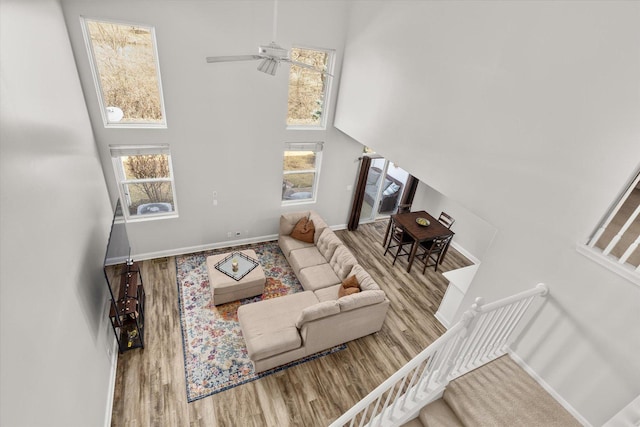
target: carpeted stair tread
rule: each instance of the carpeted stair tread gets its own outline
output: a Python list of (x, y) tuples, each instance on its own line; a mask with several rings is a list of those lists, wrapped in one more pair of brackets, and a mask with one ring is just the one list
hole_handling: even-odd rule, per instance
[(423, 427), (423, 425), (419, 418), (415, 418), (401, 425), (400, 427)]
[(422, 408), (419, 415), (419, 419), (424, 427), (462, 427), (464, 426), (456, 415), (451, 409), (449, 405), (442, 399), (438, 399)]
[(578, 422), (529, 375), (507, 355), (505, 355), (453, 381), (448, 385), (443, 398), (465, 426), (529, 426), (562, 427), (581, 426)]

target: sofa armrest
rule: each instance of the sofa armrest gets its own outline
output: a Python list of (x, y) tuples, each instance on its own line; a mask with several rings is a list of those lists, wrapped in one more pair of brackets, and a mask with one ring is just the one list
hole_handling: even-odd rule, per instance
[(377, 304), (385, 300), (386, 296), (383, 290), (368, 290), (342, 297), (337, 300), (341, 311), (347, 311), (366, 306)]
[(329, 301), (321, 302), (312, 306), (303, 309), (301, 313), (296, 322), (296, 327), (301, 328), (305, 323), (322, 318), (323, 317), (330, 316), (336, 314), (340, 312), (340, 307), (337, 301)]
[(381, 302), (347, 311), (342, 311), (338, 314), (324, 317), (305, 323), (300, 330), (300, 334), (308, 355), (312, 354), (332, 347), (364, 336), (379, 331), (383, 325), (389, 305), (389, 300), (386, 298)]
[(279, 235), (290, 235), (294, 228), (297, 223), (301, 218), (308, 217), (310, 213), (309, 211), (305, 211), (301, 212), (297, 212), (285, 213), (280, 216)]

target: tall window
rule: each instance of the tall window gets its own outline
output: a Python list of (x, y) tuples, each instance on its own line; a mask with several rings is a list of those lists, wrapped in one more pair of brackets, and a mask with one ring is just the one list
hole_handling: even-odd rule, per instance
[(116, 178), (126, 219), (152, 219), (177, 216), (177, 210), (173, 175), (170, 152), (167, 144), (157, 146), (110, 146), (111, 154)]
[[(328, 101), (329, 84), (331, 77), (326, 74), (291, 64), (289, 78), (287, 126), (294, 128), (298, 127), (307, 128), (324, 128), (326, 124), (326, 108)], [(291, 59), (311, 66), (318, 70), (323, 70), (331, 73), (333, 64), (333, 52), (328, 50), (309, 49), (293, 47), (290, 52)]]
[(103, 118), (105, 126), (120, 127), (166, 127), (166, 123), (154, 31), (153, 27), (117, 23), (87, 19), (81, 19)]
[(289, 204), (304, 201), (313, 202), (316, 198), (317, 186), (320, 168), (323, 143), (320, 142), (316, 143), (286, 143), (284, 153), (282, 195), (283, 204)]

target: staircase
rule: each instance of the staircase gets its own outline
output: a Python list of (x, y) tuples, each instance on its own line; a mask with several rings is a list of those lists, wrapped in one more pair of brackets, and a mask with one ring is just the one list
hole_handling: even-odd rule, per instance
[(427, 405), (421, 409), (418, 417), (403, 425), (403, 427), (509, 426), (521, 426), (569, 427), (581, 425), (531, 377), (507, 355), (505, 355), (451, 382), (447, 387), (443, 397)]
[[(579, 424), (530, 377), (508, 357), (503, 357), (514, 339), (514, 333), (535, 297), (545, 297), (548, 291), (544, 284), (538, 284), (535, 288), (486, 305), (479, 297), (459, 322), (335, 421), (330, 427), (353, 426), (381, 427), (394, 426), (465, 426), (557, 425), (570, 426)], [(549, 417), (565, 424), (540, 424), (537, 420), (546, 420), (546, 410), (550, 410)], [(516, 409), (525, 411), (515, 413)]]

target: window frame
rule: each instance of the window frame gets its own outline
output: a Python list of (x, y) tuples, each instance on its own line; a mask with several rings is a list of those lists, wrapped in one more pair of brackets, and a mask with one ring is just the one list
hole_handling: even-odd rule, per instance
[[(109, 145), (116, 183), (122, 206), (125, 222), (139, 222), (153, 220), (175, 218), (179, 217), (174, 173), (173, 172), (172, 159), (169, 144), (159, 144), (157, 145)], [(130, 201), (130, 195), (126, 192), (125, 187), (132, 184), (139, 184), (148, 182), (168, 182), (171, 184), (173, 207), (173, 211), (154, 214), (131, 215), (129, 211)], [(169, 178), (128, 179), (124, 170), (123, 165), (122, 157), (140, 155), (160, 155), (160, 154), (168, 156)]]
[[(286, 200), (281, 195), (281, 200), (282, 206), (298, 205), (316, 203), (320, 177), (324, 142), (286, 142), (283, 151), (283, 161), (282, 172), (283, 184), (286, 175), (309, 173), (314, 173), (314, 179), (312, 189), (312, 197), (307, 199), (294, 199)], [(315, 153), (315, 162), (314, 169), (290, 171), (284, 171), (284, 159), (287, 151), (311, 151)]]
[[(96, 90), (100, 112), (103, 122), (104, 128), (132, 128), (155, 129), (167, 129), (167, 121), (160, 67), (156, 35), (154, 26), (126, 21), (79, 16), (84, 40), (87, 51), (89, 63)], [(146, 122), (142, 123), (129, 123), (113, 122), (109, 121), (107, 110), (108, 105), (105, 105), (104, 91), (101, 82), (100, 75), (92, 41), (87, 21), (91, 21), (119, 25), (131, 26), (141, 28), (148, 29), (151, 36), (154, 59), (154, 65), (156, 73), (160, 106), (162, 114), (162, 123), (157, 123)]]
[[(316, 47), (305, 45), (296, 45), (298, 44), (292, 46), (292, 48), (299, 49), (317, 51), (326, 53), (328, 55), (326, 72), (328, 73), (325, 82), (323, 102), (323, 108), (320, 123), (316, 125), (302, 125), (298, 124), (294, 125), (290, 125), (287, 123), (288, 119), (288, 109), (287, 112), (287, 120), (285, 120), (287, 130), (326, 130), (328, 121), (328, 117), (329, 107), (331, 100), (332, 87), (335, 62), (336, 50), (332, 49)], [(291, 68), (289, 71), (287, 89), (288, 90), (291, 72)], [(287, 95), (287, 105), (288, 107), (289, 98)], [(293, 67), (295, 64), (291, 64)]]

